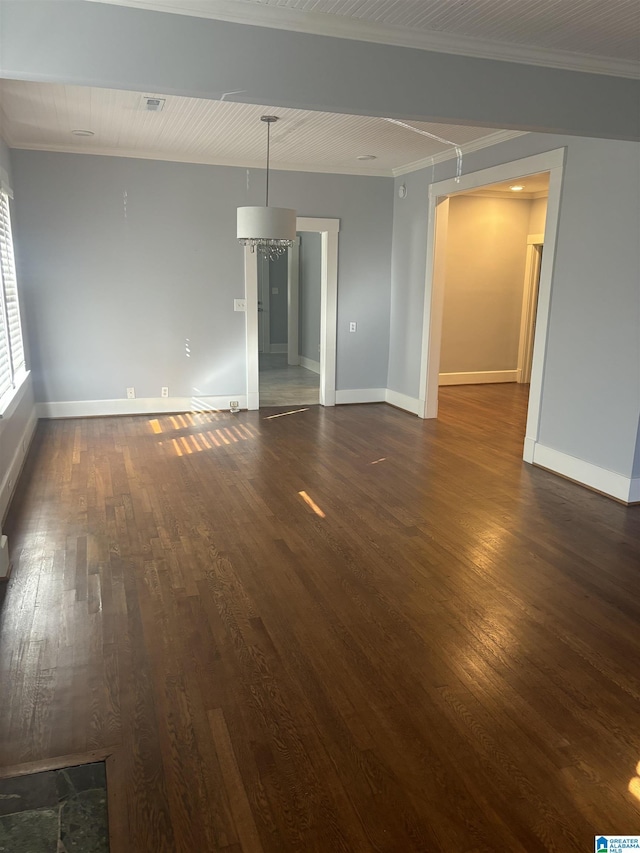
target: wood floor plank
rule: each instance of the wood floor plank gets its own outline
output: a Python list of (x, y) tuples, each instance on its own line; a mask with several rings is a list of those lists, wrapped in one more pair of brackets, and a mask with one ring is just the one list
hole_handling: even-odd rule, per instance
[(517, 853), (591, 850), (594, 834), (639, 833), (640, 700), (640, 508), (628, 508), (521, 462), (527, 388), (498, 385), (442, 388), (438, 421), (423, 421), (386, 405), (187, 414), (40, 422), (7, 523), (15, 571), (0, 597), (0, 773), (36, 762), (51, 767), (68, 755), (107, 755), (111, 853), (339, 853), (488, 853), (498, 848)]

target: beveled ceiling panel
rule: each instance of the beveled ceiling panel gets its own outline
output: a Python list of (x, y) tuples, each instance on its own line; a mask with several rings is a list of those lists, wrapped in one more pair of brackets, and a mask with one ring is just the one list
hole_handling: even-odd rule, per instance
[(555, 0), (462, 0), (458, 3), (451, 0), (327, 0), (235, 0), (240, 3), (253, 4), (347, 17), (385, 25), (460, 35), (548, 49), (558, 49), (617, 58), (640, 59), (640, 5), (637, 0)]
[(263, 26), (422, 48), (431, 50), (638, 78), (640, 74), (640, 3), (636, 0), (90, 0)]
[[(434, 156), (444, 158), (455, 146), (480, 147), (496, 138), (495, 129), (414, 122), (405, 126), (383, 118), (325, 113), (164, 95), (156, 92), (135, 92), (22, 81), (0, 80), (0, 101), (4, 114), (3, 132), (11, 147), (106, 154), (252, 167), (265, 166), (266, 128), (259, 116), (273, 113), (281, 118), (272, 128), (271, 160), (273, 168), (390, 176), (394, 170)], [(161, 113), (145, 110), (145, 96), (167, 98)], [(75, 137), (73, 130), (92, 131), (92, 137)], [(358, 160), (361, 155), (372, 155), (376, 159)]]

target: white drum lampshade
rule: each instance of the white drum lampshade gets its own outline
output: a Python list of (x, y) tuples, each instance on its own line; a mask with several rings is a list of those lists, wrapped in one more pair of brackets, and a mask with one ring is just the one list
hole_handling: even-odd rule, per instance
[(262, 241), (286, 241), (290, 243), (296, 238), (296, 211), (292, 209), (257, 206), (249, 206), (237, 208), (237, 239), (247, 245), (262, 245)]

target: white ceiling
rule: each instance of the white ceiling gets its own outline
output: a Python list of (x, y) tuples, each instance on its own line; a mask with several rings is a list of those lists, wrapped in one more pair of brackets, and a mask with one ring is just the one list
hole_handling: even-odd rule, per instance
[[(264, 167), (266, 126), (258, 120), (262, 114), (275, 114), (281, 118), (272, 131), (272, 161), (273, 168), (370, 175), (398, 175), (453, 156), (457, 145), (466, 153), (520, 134), (494, 129), (415, 122), (393, 123), (383, 118), (324, 113), (166, 95), (165, 108), (160, 114), (143, 109), (144, 96), (165, 97), (162, 92), (134, 92), (22, 81), (0, 80), (0, 116), (3, 134), (12, 147), (147, 158), (250, 167)], [(350, 0), (92, 0), (269, 26), (499, 58), (640, 76), (640, 0)], [(70, 133), (76, 128), (94, 131), (91, 138), (79, 138)], [(376, 158), (360, 162), (356, 157), (371, 154)]]
[(640, 3), (636, 0), (93, 0), (118, 4), (258, 25), (470, 55), (634, 77), (640, 77)]
[[(259, 116), (273, 113), (281, 118), (272, 128), (271, 161), (273, 168), (370, 175), (398, 174), (454, 156), (455, 144), (467, 152), (519, 134), (492, 129), (416, 122), (399, 123), (382, 118), (336, 114), (165, 95), (157, 92), (135, 92), (3, 79), (0, 83), (0, 105), (3, 115), (2, 133), (10, 147), (75, 152), (263, 168), (266, 161), (266, 127)], [(144, 96), (167, 97), (163, 112), (150, 112), (144, 108)], [(89, 138), (73, 136), (72, 130), (92, 130), (95, 135)], [(374, 155), (376, 160), (358, 161), (358, 155)]]
[[(550, 176), (548, 172), (541, 173), (527, 176), (521, 179), (507, 181), (484, 186), (474, 190), (469, 190), (459, 195), (496, 196), (504, 198), (523, 199), (547, 198), (548, 194), (549, 182)], [(524, 188), (520, 191), (512, 191), (511, 186), (520, 186)]]

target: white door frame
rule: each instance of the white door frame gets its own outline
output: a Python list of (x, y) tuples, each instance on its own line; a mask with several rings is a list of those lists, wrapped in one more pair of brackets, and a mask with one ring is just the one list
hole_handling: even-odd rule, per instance
[(525, 272), (520, 330), (517, 369), (517, 382), (527, 384), (530, 380), (533, 343), (534, 310), (536, 306), (541, 259), (539, 250), (544, 244), (544, 233), (534, 235), (528, 235), (525, 266)]
[[(337, 317), (338, 249), (339, 219), (297, 217), (296, 231), (320, 233), (321, 237), (321, 319), (320, 342), (320, 405), (335, 406)], [(257, 308), (257, 254), (245, 246), (246, 347), (247, 379), (247, 404), (250, 411), (259, 409), (258, 313)]]
[(445, 241), (448, 213), (446, 198), (457, 193), (542, 172), (550, 172), (549, 192), (545, 233), (545, 251), (542, 259), (526, 433), (523, 458), (529, 462), (533, 462), (533, 452), (539, 431), (542, 390), (545, 366), (553, 269), (555, 258), (562, 180), (566, 149), (561, 148), (464, 175), (458, 181), (451, 179), (431, 184), (429, 188), (425, 297), (424, 302), (419, 417), (436, 418), (438, 409), (438, 385), (444, 292), (444, 252), (438, 251)]
[(287, 326), (288, 330), (287, 341), (288, 364), (295, 366), (300, 364), (299, 349), (299, 257), (300, 237), (296, 238), (288, 253), (287, 300)]
[(262, 256), (255, 255), (257, 263), (261, 265), (262, 271), (262, 277), (258, 276), (258, 291), (257, 296), (262, 305), (262, 310), (258, 319), (259, 341), (260, 339), (260, 329), (262, 332), (262, 353), (270, 353), (271, 349), (270, 332), (270, 265), (269, 260)]

